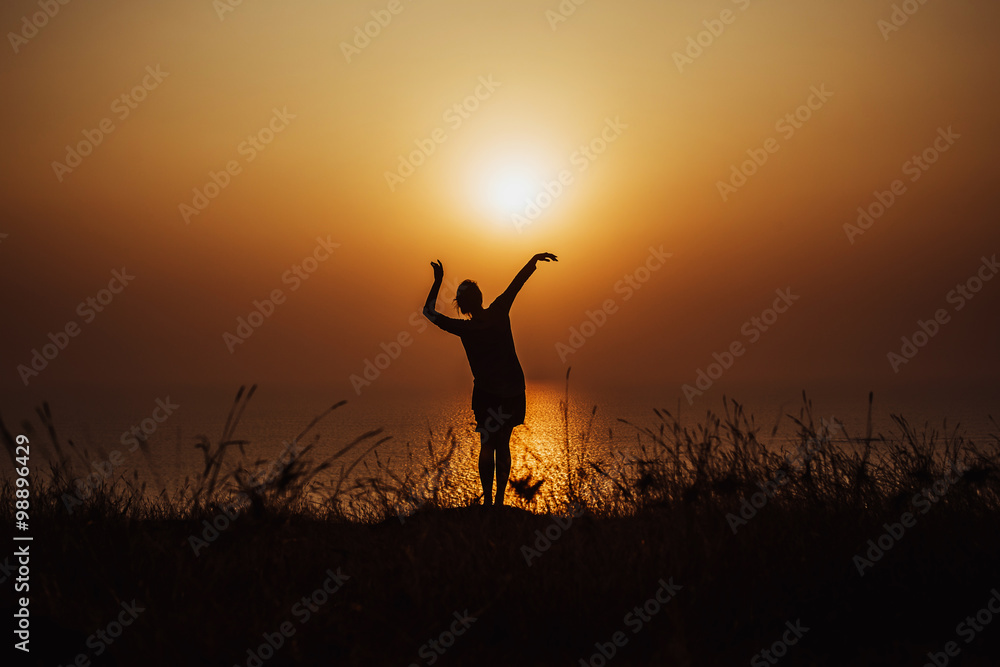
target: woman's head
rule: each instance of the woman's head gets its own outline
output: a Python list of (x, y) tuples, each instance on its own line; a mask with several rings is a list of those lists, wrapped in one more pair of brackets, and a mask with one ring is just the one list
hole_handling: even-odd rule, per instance
[(462, 282), (457, 288), (454, 302), (458, 310), (465, 315), (469, 315), (475, 311), (482, 308), (483, 297), (480, 289), (475, 281), (468, 279)]

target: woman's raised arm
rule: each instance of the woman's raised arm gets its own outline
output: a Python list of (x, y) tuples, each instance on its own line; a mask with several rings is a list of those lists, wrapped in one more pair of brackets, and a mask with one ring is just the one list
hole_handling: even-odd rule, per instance
[(532, 257), (518, 273), (504, 292), (499, 296), (495, 302), (500, 302), (505, 308), (509, 309), (514, 299), (521, 288), (535, 270), (537, 261), (558, 261), (556, 255), (549, 253), (538, 253)]
[(435, 318), (438, 314), (436, 310), (436, 304), (439, 292), (443, 279), (443, 266), (440, 260), (431, 263), (434, 275), (434, 280), (426, 301), (423, 311), (424, 316), (433, 322)]

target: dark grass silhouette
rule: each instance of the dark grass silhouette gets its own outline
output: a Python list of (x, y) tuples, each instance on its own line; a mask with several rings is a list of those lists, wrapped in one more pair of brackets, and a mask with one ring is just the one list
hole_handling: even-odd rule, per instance
[[(288, 620), (296, 630), (263, 664), (429, 664), (428, 645), (463, 611), (477, 619), (440, 658), (440, 664), (580, 665), (621, 630), (629, 641), (613, 657), (614, 665), (743, 665), (782, 636), (786, 622), (800, 620), (808, 631), (780, 662), (784, 665), (922, 665), (949, 640), (958, 642), (965, 665), (994, 665), (1000, 654), (1000, 617), (967, 644), (955, 633), (956, 624), (981, 609), (1000, 580), (1000, 437), (972, 443), (957, 430), (916, 429), (899, 416), (891, 433), (877, 434), (867, 433), (848, 434), (837, 424), (815, 423), (808, 399), (793, 418), (798, 438), (784, 453), (766, 445), (755, 422), (736, 401), (694, 427), (683, 425), (668, 411), (656, 410), (653, 425), (635, 425), (637, 455), (601, 461), (588, 453), (589, 424), (577, 434), (564, 404), (564, 462), (556, 479), (512, 479), (512, 506), (484, 516), (471, 492), (457, 489), (452, 467), (461, 447), (454, 432), (428, 438), (428, 457), (395, 464), (379, 455), (380, 430), (364, 433), (317, 461), (315, 426), (342, 402), (314, 420), (274, 461), (248, 462), (236, 426), (254, 391), (239, 391), (218, 441), (199, 439), (205, 466), (184, 490), (150, 497), (134, 476), (103, 483), (68, 513), (63, 500), (87, 455), (60, 441), (47, 406), (38, 411), (46, 436), (32, 435), (33, 459), (38, 464), (43, 447), (55, 457), (46, 476), (34, 469), (31, 502), (34, 659), (68, 665), (78, 653), (126, 664), (248, 665), (248, 653)], [(86, 646), (87, 636), (104, 626), (134, 597), (145, 610), (101, 658)], [(635, 634), (623, 616), (653, 596), (662, 578), (684, 588)], [(918, 521), (860, 576), (855, 560), (908, 510)], [(303, 623), (291, 610), (338, 568), (351, 578)], [(731, 518), (769, 480), (779, 480), (772, 497), (734, 532)], [(924, 515), (912, 501), (957, 466), (964, 470)], [(227, 510), (237, 517), (195, 556), (190, 541)], [(539, 537), (555, 523), (554, 512), (566, 515), (570, 504), (578, 515), (546, 549)], [(8, 480), (2, 489), (4, 519), (12, 524), (14, 487)], [(10, 450), (12, 434), (0, 423), (0, 433)]]

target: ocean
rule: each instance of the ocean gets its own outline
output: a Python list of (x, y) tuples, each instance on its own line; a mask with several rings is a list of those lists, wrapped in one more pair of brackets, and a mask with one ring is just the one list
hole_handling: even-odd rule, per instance
[[(80, 475), (84, 469), (106, 469), (106, 462), (115, 461), (113, 476), (146, 485), (148, 492), (174, 492), (198, 476), (204, 468), (204, 453), (195, 446), (201, 435), (218, 444), (235, 394), (233, 390), (191, 388), (167, 392), (95, 390), (64, 394), (50, 400), (54, 428)], [(450, 428), (458, 444), (454, 474), (469, 491), (478, 490), (475, 462), (479, 442), (470, 407), (471, 389), (436, 394), (393, 392), (354, 397), (321, 420), (297, 445), (314, 444), (314, 461), (324, 459), (367, 431), (382, 429), (380, 434), (341, 459), (329, 474), (338, 474), (340, 462), (349, 464), (377, 439), (392, 436), (360, 461), (353, 475), (368, 474), (377, 460), (400, 472), (432, 461), (432, 452), (444, 452)], [(690, 428), (703, 422), (708, 409), (722, 414), (722, 394), (702, 397), (690, 405), (675, 395), (658, 400), (654, 392), (624, 389), (599, 392), (576, 390), (570, 385), (568, 434), (571, 458), (612, 459), (618, 453), (630, 454), (649, 437), (639, 435), (641, 427), (657, 430), (662, 422), (653, 409), (668, 410)], [(247, 467), (267, 467), (319, 415), (341, 398), (314, 391), (284, 391), (261, 387), (248, 403), (232, 438), (246, 442), (244, 456), (234, 449), (227, 453), (227, 465), (242, 460)], [(529, 384), (526, 421), (512, 436), (513, 478), (545, 479), (550, 488), (565, 479), (566, 428), (561, 407), (566, 387), (555, 384)], [(889, 414), (903, 414), (913, 427), (952, 432), (960, 423), (959, 434), (980, 444), (995, 443), (1000, 431), (988, 418), (998, 412), (997, 396), (962, 396), (954, 392), (942, 398), (898, 394), (874, 400), (873, 433), (899, 432)], [(744, 407), (753, 416), (763, 442), (778, 449), (795, 440), (797, 428), (788, 415), (798, 415), (803, 404), (800, 390), (757, 391)], [(1, 413), (11, 433), (26, 433), (31, 437), (33, 474), (45, 474), (48, 461), (56, 461), (55, 447), (31, 406), (7, 402)], [(850, 436), (864, 436), (867, 411), (867, 392), (823, 394), (814, 400), (812, 414), (817, 424), (823, 419), (840, 421)], [(4, 463), (5, 476), (10, 474), (10, 460)]]

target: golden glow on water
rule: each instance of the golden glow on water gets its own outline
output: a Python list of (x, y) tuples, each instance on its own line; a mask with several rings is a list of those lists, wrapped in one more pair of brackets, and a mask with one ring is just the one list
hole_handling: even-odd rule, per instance
[[(525, 423), (514, 429), (510, 442), (511, 460), (510, 484), (506, 493), (505, 504), (536, 511), (546, 511), (565, 507), (568, 501), (568, 469), (576, 470), (586, 459), (607, 461), (614, 458), (615, 448), (606, 430), (602, 434), (597, 426), (600, 422), (596, 419), (591, 422), (592, 407), (570, 398), (568, 430), (563, 408), (564, 389), (554, 385), (533, 385), (528, 387)], [(444, 473), (452, 484), (446, 496), (447, 504), (464, 505), (481, 495), (482, 489), (478, 474), (479, 435), (470, 422), (455, 432), (459, 443)], [(425, 447), (420, 463), (429, 467), (434, 464)], [(457, 410), (461, 413), (464, 409), (472, 419), (466, 400)], [(599, 482), (591, 478), (581, 491), (587, 493), (587, 487)], [(436, 443), (435, 453), (442, 454), (441, 446)], [(578, 475), (574, 474), (573, 483), (579, 487)], [(531, 488), (542, 482), (535, 492)], [(588, 436), (588, 423), (592, 427)]]
[[(307, 500), (320, 508), (336, 489), (342, 463), (347, 473), (341, 492), (349, 491), (355, 482), (364, 483), (355, 495), (372, 497), (372, 478), (388, 490), (390, 509), (396, 496), (413, 498), (417, 506), (436, 487), (441, 506), (456, 507), (472, 503), (482, 494), (478, 474), (479, 435), (474, 431), (470, 387), (463, 391), (435, 396), (406, 393), (372, 404), (350, 403), (325, 418), (299, 445), (316, 445), (309, 455), (314, 465), (325, 460), (362, 434), (380, 428), (381, 432), (345, 455), (316, 479), (323, 483), (309, 491)], [(666, 406), (651, 393), (606, 392), (596, 395), (570, 388), (568, 440), (562, 409), (563, 383), (528, 385), (526, 423), (515, 428), (511, 442), (512, 463), (511, 484), (506, 493), (506, 504), (538, 512), (564, 509), (568, 499), (567, 470), (574, 470), (573, 491), (584, 498), (598, 501), (618, 496), (607, 478), (595, 473), (589, 462), (598, 463), (617, 476), (634, 477), (636, 470), (627, 462), (639, 453), (636, 429), (618, 421), (618, 417), (655, 432), (661, 423), (652, 410), (656, 407), (680, 415), (682, 425), (697, 432), (705, 422), (705, 412), (684, 406)], [(212, 392), (173, 398), (186, 407), (185, 419), (173, 429), (160, 429), (149, 438), (149, 453), (128, 453), (116, 472), (145, 487), (150, 498), (165, 489), (170, 496), (198, 481), (205, 468), (202, 451), (194, 447), (198, 435), (206, 434), (216, 443), (230, 395)], [(266, 474), (288, 443), (330, 403), (294, 394), (278, 400), (266, 390), (257, 395), (241, 421), (235, 437), (246, 440), (245, 453), (230, 448), (221, 479), (227, 479), (236, 465)], [(118, 410), (105, 413), (78, 400), (61, 399), (55, 403), (59, 434), (80, 447), (79, 454), (88, 460), (107, 460), (118, 445), (122, 425), (131, 423), (149, 406), (112, 395), (113, 401), (98, 395), (96, 406)], [(746, 408), (760, 428), (761, 443), (779, 450), (797, 444), (795, 424), (785, 417), (776, 436), (770, 434), (779, 414), (798, 413), (794, 393), (751, 401)], [(814, 416), (842, 421), (853, 436), (865, 432), (864, 403), (852, 397), (817, 402)], [(941, 418), (914, 405), (882, 405), (875, 399), (874, 433), (893, 433), (889, 414), (917, 415), (909, 422), (939, 424)], [(449, 427), (456, 443), (452, 458), (443, 465), (436, 465), (447, 451)], [(992, 441), (987, 427), (969, 433), (979, 441)], [(377, 511), (359, 513), (366, 518), (386, 509), (374, 500), (366, 506)], [(59, 454), (42, 447), (40, 456), (54, 462)], [(367, 449), (379, 439), (391, 436), (371, 452)], [(658, 447), (652, 444), (649, 454), (656, 457)], [(79, 412), (67, 411), (65, 406), (77, 406)], [(970, 406), (969, 417), (980, 410)], [(720, 415), (722, 406), (711, 406)]]

